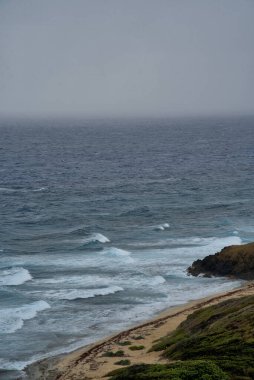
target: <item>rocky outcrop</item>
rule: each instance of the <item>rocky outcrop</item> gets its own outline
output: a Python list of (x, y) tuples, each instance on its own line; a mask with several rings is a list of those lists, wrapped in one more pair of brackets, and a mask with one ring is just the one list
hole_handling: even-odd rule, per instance
[(206, 276), (224, 276), (238, 278), (248, 280), (254, 280), (254, 243), (250, 243), (243, 245), (235, 245), (223, 248), (221, 251), (213, 255), (210, 255), (201, 260), (197, 260), (193, 262), (192, 266), (188, 268), (188, 273), (196, 276), (200, 274), (204, 274)]

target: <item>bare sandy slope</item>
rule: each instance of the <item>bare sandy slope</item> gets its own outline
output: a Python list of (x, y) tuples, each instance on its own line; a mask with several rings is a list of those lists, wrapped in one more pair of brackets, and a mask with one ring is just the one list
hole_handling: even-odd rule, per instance
[[(140, 325), (129, 329), (95, 344), (78, 350), (62, 357), (46, 360), (32, 365), (29, 378), (35, 380), (56, 380), (64, 380), (103, 379), (108, 372), (121, 366), (114, 364), (118, 361), (124, 359), (129, 359), (131, 364), (140, 363), (163, 363), (159, 352), (147, 352), (151, 347), (153, 342), (161, 337), (166, 335), (173, 331), (190, 314), (195, 310), (215, 304), (228, 299), (254, 294), (254, 283), (250, 282), (241, 288), (200, 300), (191, 302), (183, 306), (175, 308), (171, 308), (161, 314), (156, 318)], [(145, 348), (135, 351), (130, 351), (130, 346), (121, 346), (118, 342), (130, 341), (132, 345), (141, 345)], [(124, 350), (124, 357), (106, 357), (104, 352), (111, 351), (115, 352), (119, 350)]]

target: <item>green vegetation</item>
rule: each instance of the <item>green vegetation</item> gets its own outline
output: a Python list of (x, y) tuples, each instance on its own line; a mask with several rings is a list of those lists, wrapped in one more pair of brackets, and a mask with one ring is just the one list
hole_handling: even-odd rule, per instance
[(170, 365), (156, 364), (152, 364), (148, 365), (146, 364), (134, 365), (127, 368), (118, 369), (111, 372), (106, 376), (110, 376), (111, 380), (156, 380), (160, 379), (165, 380), (228, 380), (228, 376), (215, 364), (211, 362), (207, 361), (186, 361), (184, 362), (180, 362), (174, 363)]
[(129, 341), (119, 341), (117, 344), (121, 346), (126, 346), (131, 345), (131, 342)]
[[(151, 350), (162, 351), (162, 355), (174, 362), (167, 364), (146, 364), (134, 365), (124, 368), (118, 369), (107, 375), (113, 380), (254, 380), (254, 295), (242, 298), (225, 301), (217, 305), (211, 306), (195, 312), (188, 317), (171, 335), (164, 337), (155, 343)], [(128, 348), (135, 347), (145, 347), (143, 346), (131, 346)]]
[(191, 360), (195, 359), (210, 360), (230, 375), (230, 379), (254, 379), (254, 296), (250, 296), (239, 299), (230, 300), (195, 312), (188, 317), (172, 335), (163, 338), (153, 346), (153, 350), (164, 350), (163, 355), (172, 360)]
[(125, 366), (130, 365), (130, 360), (126, 359), (124, 359), (119, 361), (118, 361), (113, 364), (118, 365), (120, 365)]
[(145, 348), (143, 345), (132, 345), (134, 346), (130, 346), (129, 349), (133, 351), (141, 350)]
[(120, 357), (124, 356), (124, 352), (123, 350), (119, 350), (115, 352), (112, 351), (108, 351), (104, 352), (102, 356), (109, 357)]
[(144, 336), (140, 335), (136, 336), (133, 336), (133, 339), (136, 340), (140, 340), (144, 339)]

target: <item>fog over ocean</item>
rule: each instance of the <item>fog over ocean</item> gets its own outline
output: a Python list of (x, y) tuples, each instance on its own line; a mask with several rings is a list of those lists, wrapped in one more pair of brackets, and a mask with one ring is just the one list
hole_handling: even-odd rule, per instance
[(147, 319), (166, 308), (237, 286), (241, 282), (219, 278), (194, 278), (186, 275), (186, 269), (194, 260), (216, 252), (228, 245), (253, 241), (254, 225), (253, 174), (254, 118), (242, 117), (231, 118), (222, 118), (85, 121), (71, 121), (1, 122), (0, 129), (0, 308), (0, 379), (16, 378), (25, 365), (37, 359), (74, 349), (136, 323)]

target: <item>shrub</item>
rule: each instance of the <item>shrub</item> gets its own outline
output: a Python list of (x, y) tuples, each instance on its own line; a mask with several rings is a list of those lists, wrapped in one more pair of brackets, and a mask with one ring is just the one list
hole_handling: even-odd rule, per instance
[(140, 340), (144, 339), (144, 336), (140, 335), (136, 336), (133, 336), (133, 339), (136, 340)]
[(231, 379), (254, 379), (254, 296), (249, 296), (238, 299), (232, 299), (197, 311), (192, 314), (169, 336), (163, 338), (152, 347), (153, 350), (164, 350), (163, 355), (169, 359), (178, 360), (207, 360), (212, 361), (224, 371), (231, 375)]
[(143, 345), (138, 345), (140, 346), (134, 345), (132, 346), (130, 346), (129, 349), (133, 351), (141, 350), (145, 348)]
[(120, 357), (124, 356), (124, 351), (120, 350), (119, 350), (115, 352), (109, 351), (104, 352), (102, 356), (109, 357)]
[(201, 361), (191, 361), (179, 362), (167, 365), (163, 364), (146, 364), (134, 365), (127, 368), (118, 369), (111, 372), (107, 375), (112, 380), (183, 380), (227, 380), (230, 378), (220, 368), (213, 363), (208, 361)]
[(129, 341), (119, 341), (117, 344), (121, 346), (126, 346), (131, 345), (131, 342)]
[(126, 359), (124, 359), (119, 361), (118, 361), (113, 364), (118, 365), (120, 365), (125, 366), (130, 365), (130, 360)]

